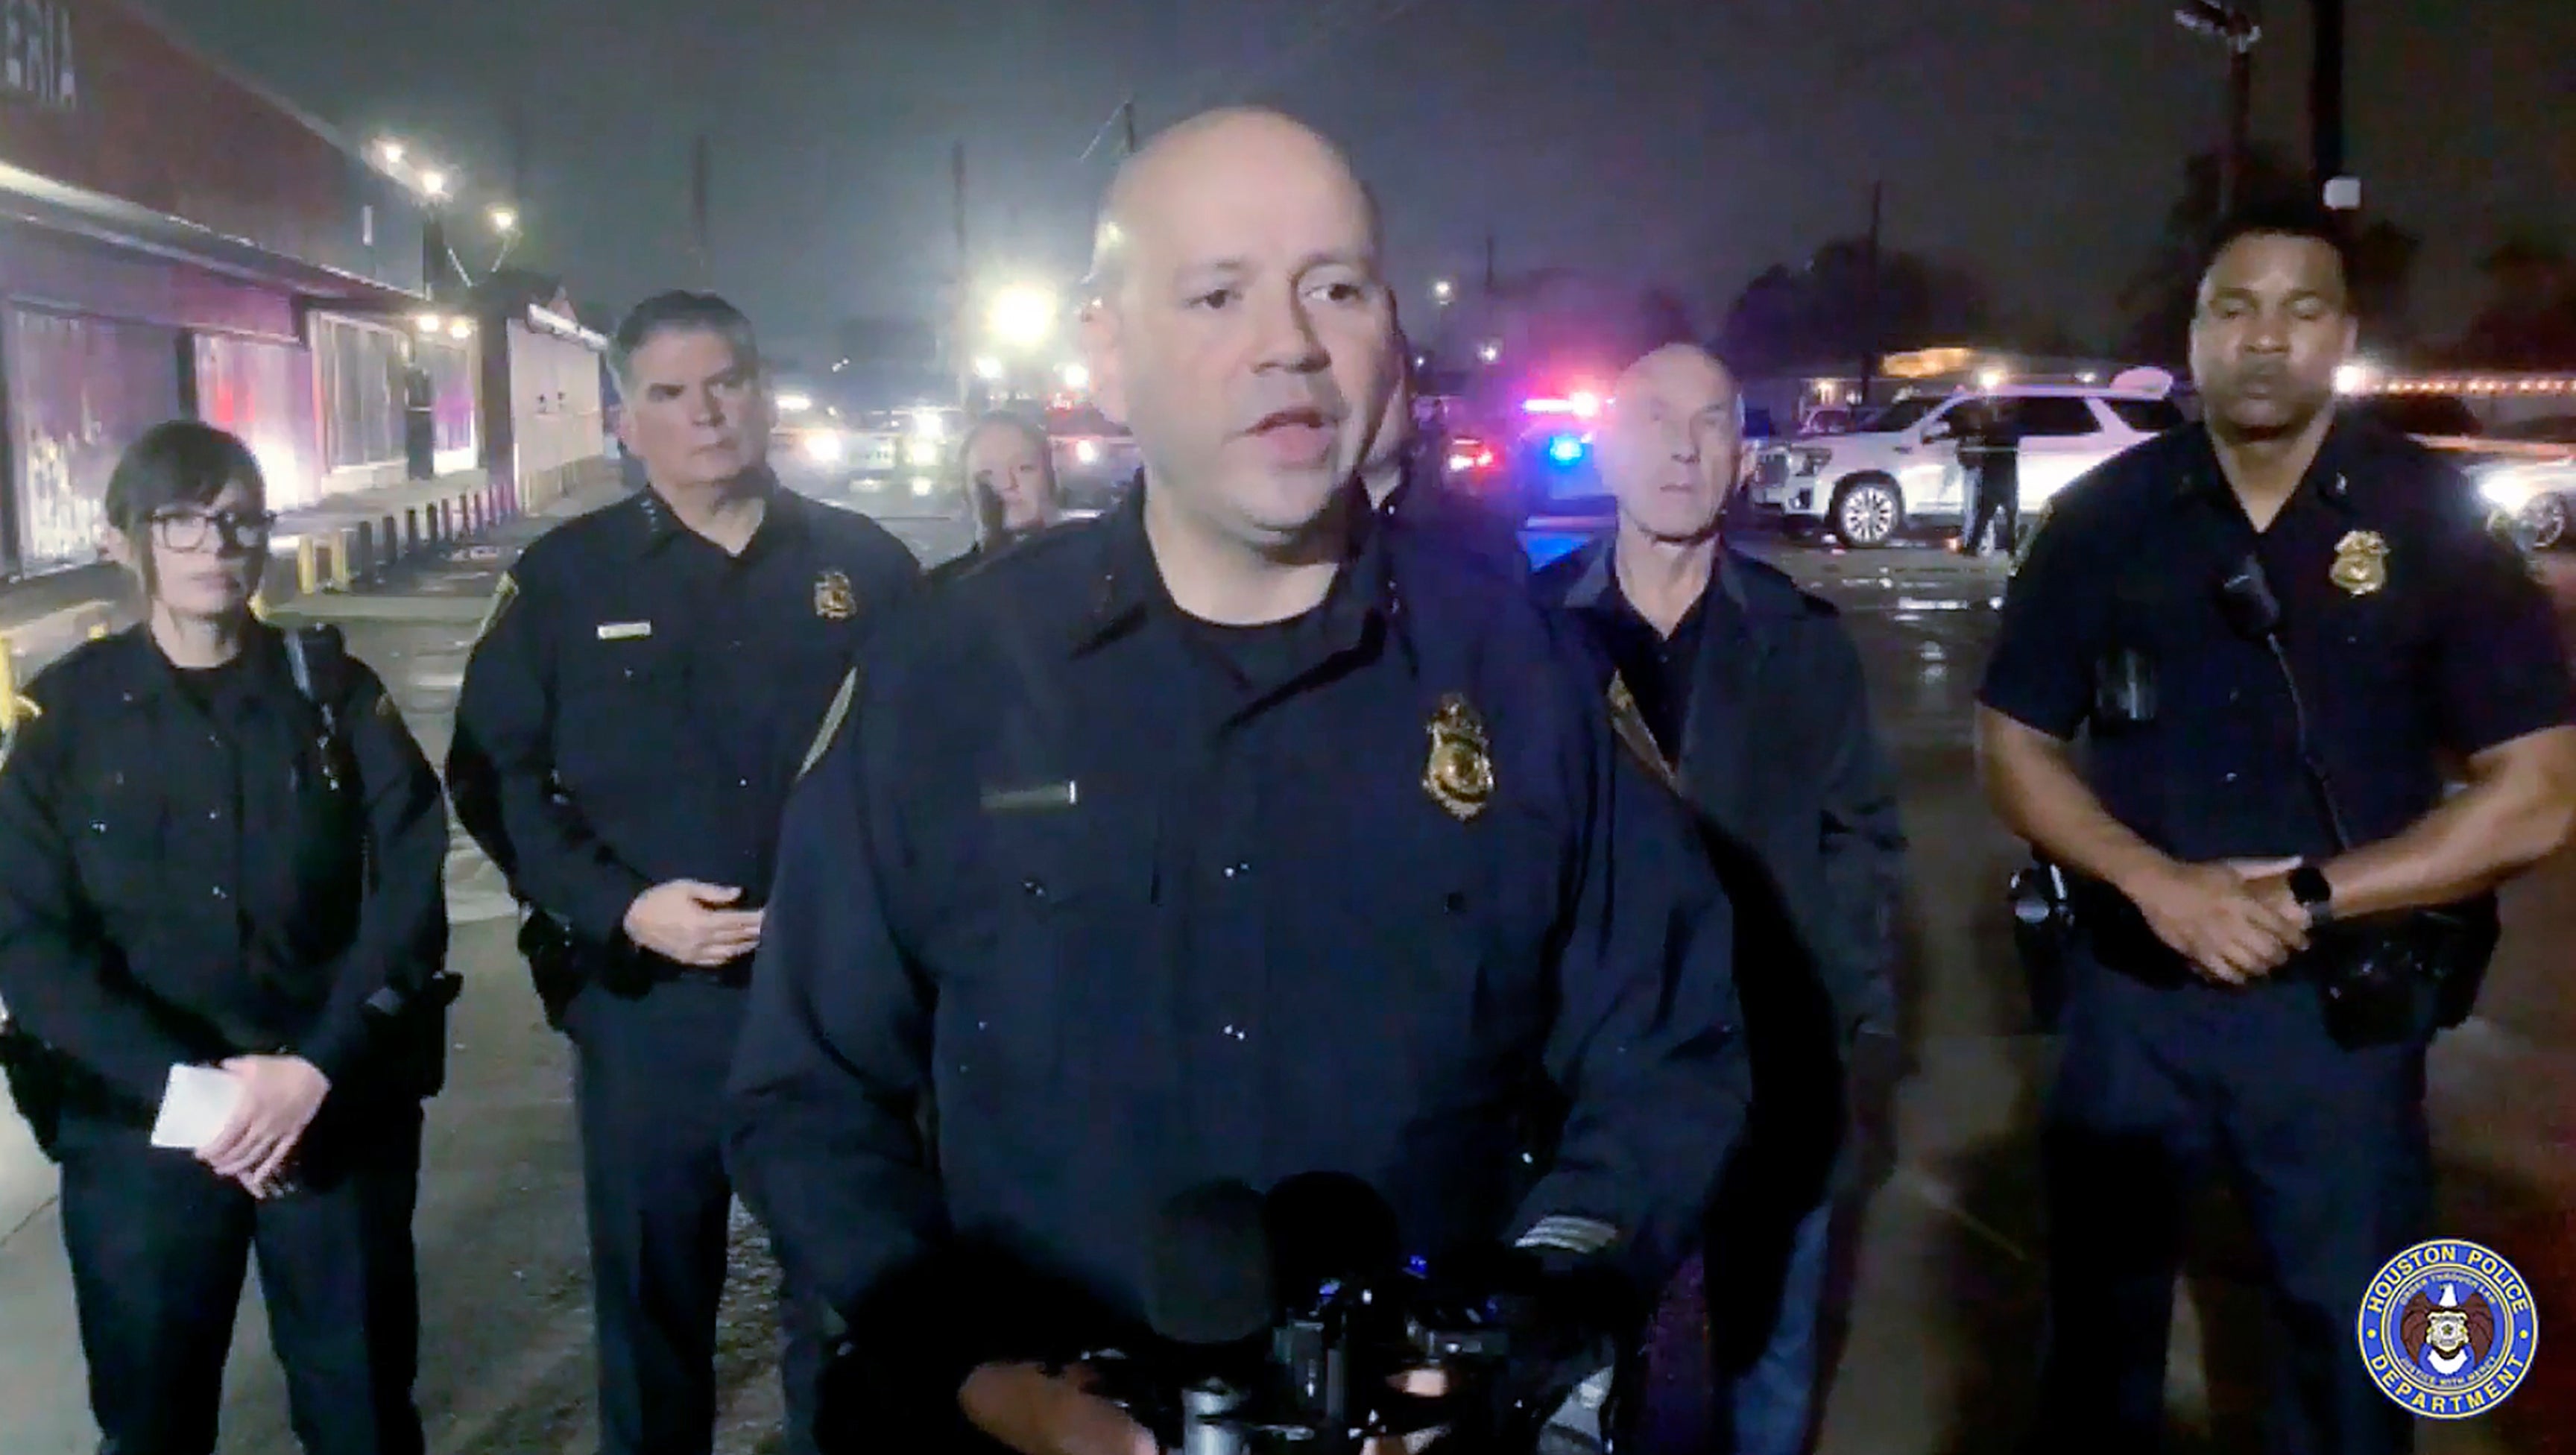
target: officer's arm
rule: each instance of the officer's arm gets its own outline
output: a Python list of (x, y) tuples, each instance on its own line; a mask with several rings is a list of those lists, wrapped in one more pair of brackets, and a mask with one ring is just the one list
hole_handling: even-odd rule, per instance
[(794, 793), (784, 820), (779, 861), (730, 1082), (725, 1159), (747, 1204), (768, 1228), (792, 1282), (823, 1297), (859, 1335), (872, 1340), (897, 1325), (913, 1342), (906, 1361), (953, 1393), (977, 1360), (933, 1334), (946, 1321), (992, 1310), (941, 1309), (935, 1296), (911, 1301), (906, 1290), (937, 1282), (924, 1273), (945, 1232), (944, 1205), (915, 1116), (928, 1093), (933, 988), (903, 951), (889, 917), (886, 888), (900, 837), (864, 762), (887, 715), (874, 667), (862, 676), (870, 684), (852, 720)]
[(342, 709), (344, 732), (363, 794), (370, 872), (353, 945), (339, 965), (323, 1015), (298, 1051), (337, 1086), (362, 1067), (373, 1027), (387, 1015), (399, 1015), (443, 965), (449, 939), (443, 880), (449, 829), (437, 776), (374, 673), (352, 659), (353, 691)]
[(2094, 514), (2071, 496), (2041, 529), (2007, 591), (1998, 636), (1981, 689), (1974, 734), (1978, 766), (1992, 807), (2007, 828), (2061, 866), (2124, 889), (2172, 867), (2168, 858), (2107, 812), (2075, 766), (2070, 740), (2090, 715), (2095, 663), (2110, 642), (2109, 582), (2117, 566), (2093, 546), (2104, 530)]
[(1836, 624), (1823, 638), (1817, 687), (1828, 708), (1830, 755), (1823, 798), (1822, 865), (1832, 921), (1825, 953), (1846, 1037), (1868, 1029), (1893, 1031), (1892, 973), (1903, 884), (1904, 838), (1893, 774), (1872, 718), (1860, 658), (1849, 633)]
[(2332, 913), (2350, 917), (2449, 903), (2492, 889), (2566, 846), (2576, 828), (2576, 699), (2552, 603), (2507, 545), (2481, 530), (2463, 526), (2448, 544), (2444, 585), (2430, 596), (2440, 614), (2434, 654), (2435, 685), (2445, 743), (2466, 759), (2468, 786), (2398, 836), (2322, 865), (2333, 894)]
[(1722, 1162), (1741, 1132), (1751, 1084), (1733, 983), (1733, 915), (1688, 812), (1681, 802), (1616, 745), (1605, 722), (1595, 722), (1566, 786), (1571, 801), (1590, 805), (1580, 853), (1580, 881), (1561, 954), (1559, 1014), (1546, 1048), (1548, 1070), (1569, 1105), (1552, 1165), (1525, 1203), (1514, 1230), (1522, 1241), (1582, 1256), (1598, 1254), (1597, 1237), (1614, 1231), (1620, 1241), (1608, 1255), (1640, 1294), (1659, 1288), (1694, 1236)]
[[(556, 790), (553, 753), (558, 681), (545, 631), (543, 587), (531, 587), (501, 605), (467, 663), (446, 770), (460, 820), (523, 898), (567, 920), (586, 941), (604, 944), (617, 941), (629, 906), (652, 885), (648, 877), (620, 862), (585, 822), (577, 806)], [(615, 731), (615, 724), (601, 723), (594, 730)]]
[(30, 690), (40, 714), (21, 724), (0, 774), (0, 1003), (23, 1029), (143, 1108), (160, 1104), (172, 1065), (197, 1059), (160, 1022), (118, 966), (75, 868), (70, 840), (60, 816), (66, 782), (68, 737), (79, 725), (64, 721), (41, 680)]

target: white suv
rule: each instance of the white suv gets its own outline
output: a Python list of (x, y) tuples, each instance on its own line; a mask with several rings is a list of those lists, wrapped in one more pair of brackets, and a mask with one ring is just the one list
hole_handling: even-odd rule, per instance
[(2180, 407), (2159, 394), (2097, 388), (2025, 386), (1900, 399), (1850, 433), (1808, 436), (1766, 447), (1757, 459), (1751, 497), (1758, 510), (1823, 526), (1849, 546), (1883, 545), (1909, 526), (1962, 520), (1969, 492), (1954, 438), (1954, 413), (1962, 404), (2001, 403), (2020, 442), (2019, 489), (2022, 512), (2032, 515), (2065, 484), (2134, 445), (2186, 422)]

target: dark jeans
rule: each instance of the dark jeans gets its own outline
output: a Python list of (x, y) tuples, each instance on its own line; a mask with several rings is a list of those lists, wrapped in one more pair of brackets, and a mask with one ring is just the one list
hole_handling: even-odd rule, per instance
[(2001, 538), (1998, 547), (2009, 555), (2018, 540), (2019, 500), (2017, 460), (2008, 456), (1991, 460), (1978, 467), (1974, 475), (1975, 503), (1963, 541), (1963, 549), (1970, 554), (1981, 554), (1986, 550), (1988, 528), (2000, 518)]
[[(728, 1271), (728, 1233), (733, 1191), (720, 1154), (725, 1084), (747, 992), (705, 980), (680, 978), (625, 997), (591, 983), (572, 1001), (565, 1023), (578, 1048), (578, 1110), (582, 1136), (598, 1342), (602, 1446), (605, 1455), (707, 1455), (713, 1440), (717, 1320)], [(825, 1360), (819, 1305), (789, 1289), (780, 1300), (790, 1455), (811, 1455), (814, 1400)]]
[(308, 1133), (298, 1161), (299, 1191), (259, 1202), (184, 1151), (152, 1148), (143, 1129), (95, 1124), (66, 1127), (60, 1210), (103, 1455), (207, 1455), (215, 1446), (224, 1372), (246, 1270), (254, 1249), (274, 1347), (286, 1376), (293, 1427), (306, 1455), (421, 1455), (424, 1434), (412, 1394), (417, 1359), (418, 1307), (411, 1225), (417, 1192), (421, 1120), (416, 1104), (339, 1120), (329, 1107)]
[(2413, 1419), (2376, 1389), (2357, 1350), (2355, 1323), (2366, 1288), (2384, 1262), (2426, 1236), (2430, 1180), (2421, 1043), (2349, 1052), (2329, 1039), (2314, 986), (2296, 981), (2233, 991), (2196, 983), (2159, 989), (2103, 969), (2079, 952), (2070, 974), (2062, 1064), (2042, 1128), (2051, 1245), (2048, 1330), (2036, 1451), (2139, 1455), (2161, 1446), (2169, 1333), (2188, 1199), (2206, 1177), (2227, 1176), (2245, 1203), (2270, 1271), (2269, 1299), (2279, 1366), (2266, 1449), (2281, 1455), (2393, 1455), (2411, 1448)]

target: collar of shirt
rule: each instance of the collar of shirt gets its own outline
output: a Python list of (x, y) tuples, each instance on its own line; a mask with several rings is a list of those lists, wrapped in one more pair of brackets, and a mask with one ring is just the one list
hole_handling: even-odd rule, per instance
[[(2310, 501), (2320, 501), (2347, 514), (2358, 514), (2350, 472), (2367, 456), (2366, 429), (2340, 413), (2283, 510), (2284, 515)], [(2242, 508), (2220, 462), (2213, 436), (2205, 423), (2189, 431), (2183, 465), (2176, 477), (2176, 496), (2181, 502), (2211, 504), (2243, 514)]]
[[(1564, 598), (1565, 606), (1578, 610), (1611, 609), (1615, 599), (1616, 609), (1634, 612), (1617, 585), (1615, 568), (1616, 540), (1607, 538), (1590, 545), (1579, 574)], [(1714, 554), (1710, 579), (1715, 591), (1704, 590), (1684, 619), (1693, 624), (1706, 615), (1711, 595), (1720, 598), (1735, 617), (1750, 622), (1754, 617), (1735, 554), (1721, 542)]]
[[(750, 493), (763, 501), (763, 516), (741, 555), (746, 560), (794, 537), (807, 525), (804, 499), (782, 485), (772, 472), (762, 470)], [(658, 492), (649, 486), (632, 497), (641, 529), (637, 542), (638, 554), (649, 556), (682, 538), (707, 539), (688, 527)]]
[[(1143, 523), (1144, 489), (1131, 490), (1115, 509), (1100, 517), (1080, 547), (1093, 553), (1090, 572), (1094, 583), (1088, 610), (1076, 618), (1068, 647), (1076, 655), (1086, 653), (1136, 628), (1169, 602)], [(1344, 565), (1336, 574), (1317, 616), (1318, 642), (1326, 658), (1357, 649), (1377, 631), (1400, 626), (1403, 613), (1383, 534), (1355, 484), (1346, 503), (1354, 522)]]
[[(183, 692), (180, 668), (171, 662), (150, 636), (148, 626), (137, 625), (120, 634), (113, 682), (122, 699), (137, 703), (164, 695), (179, 697)], [(253, 696), (262, 695), (273, 680), (287, 677), (282, 634), (277, 628), (256, 622), (246, 631), (237, 663), (241, 681)]]

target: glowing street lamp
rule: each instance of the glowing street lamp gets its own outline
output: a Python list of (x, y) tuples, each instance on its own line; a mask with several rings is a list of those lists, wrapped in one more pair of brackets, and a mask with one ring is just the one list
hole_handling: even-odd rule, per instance
[(451, 321), (448, 326), (449, 335), (453, 340), (462, 341), (471, 338), (474, 332), (474, 323), (469, 319), (460, 317)]
[(1455, 294), (1455, 285), (1451, 280), (1441, 279), (1434, 282), (1432, 291), (1435, 302), (1444, 306), (1452, 302)]
[(1981, 371), (1977, 377), (1981, 390), (1990, 393), (2002, 387), (2009, 377), (2003, 369), (1991, 367)]
[(424, 196), (434, 200), (446, 197), (449, 187), (449, 180), (445, 172), (432, 168), (421, 172), (418, 178), (418, 188)]
[(1085, 365), (1077, 362), (1065, 365), (1060, 372), (1062, 382), (1067, 391), (1080, 392), (1088, 389), (1091, 379), (1090, 371)]
[(389, 138), (378, 140), (375, 150), (382, 164), (389, 168), (397, 168), (401, 166), (406, 154), (406, 149), (402, 142)]
[(519, 224), (519, 218), (515, 209), (505, 206), (496, 206), (489, 211), (489, 219), (491, 224), (496, 231), (506, 235), (516, 232)]
[(1018, 285), (999, 291), (992, 303), (988, 319), (990, 329), (996, 340), (1007, 346), (1025, 349), (1043, 344), (1052, 333), (1056, 322), (1056, 302), (1045, 290), (1025, 285)]
[(1500, 355), (1500, 350), (1498, 344), (1489, 342), (1479, 347), (1479, 358), (1484, 364), (1491, 365), (1498, 362)]
[(1004, 377), (1004, 366), (999, 359), (989, 356), (975, 358), (972, 367), (977, 378), (989, 383), (998, 382)]

